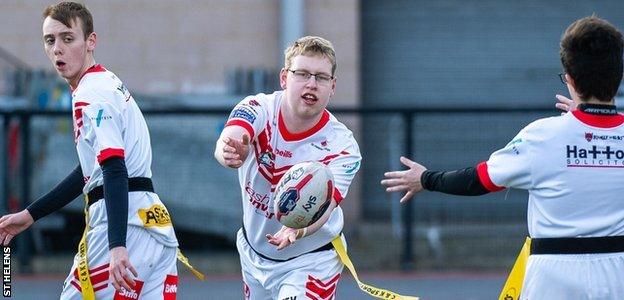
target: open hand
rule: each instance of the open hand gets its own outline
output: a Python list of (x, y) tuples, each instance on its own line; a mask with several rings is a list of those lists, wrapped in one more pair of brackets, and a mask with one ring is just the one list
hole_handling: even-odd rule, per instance
[(281, 228), (275, 235), (267, 234), (266, 237), (269, 243), (273, 245), (277, 246), (277, 250), (281, 250), (288, 246), (292, 244), (298, 239), (302, 237), (305, 233), (305, 229), (295, 229), (283, 226)]
[(423, 166), (403, 156), (399, 159), (405, 166), (409, 167), (409, 170), (388, 172), (384, 173), (385, 179), (381, 180), (381, 184), (387, 187), (385, 191), (389, 192), (406, 191), (406, 194), (401, 198), (400, 202), (403, 203), (409, 200), (417, 193), (423, 190), (423, 188), (420, 179), (423, 172), (427, 169)]
[(250, 138), (246, 134), (242, 136), (242, 140), (239, 140), (227, 137), (223, 139), (224, 144), (223, 153), (223, 158), (226, 165), (231, 168), (239, 168), (246, 159), (249, 152), (249, 146)]
[(29, 227), (34, 223), (34, 220), (28, 211), (25, 209), (19, 212), (11, 214), (5, 215), (0, 218), (0, 242), (5, 246), (9, 245), (12, 238)]
[(136, 279), (139, 275), (130, 262), (127, 251), (126, 247), (120, 246), (109, 250), (110, 261), (109, 264), (109, 279), (112, 283), (115, 289), (119, 291), (122, 287), (128, 291), (134, 290), (135, 282), (129, 275), (128, 272), (129, 270)]

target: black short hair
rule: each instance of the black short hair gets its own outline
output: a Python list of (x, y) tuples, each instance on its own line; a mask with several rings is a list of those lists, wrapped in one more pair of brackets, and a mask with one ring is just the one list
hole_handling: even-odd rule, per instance
[(574, 79), (576, 90), (583, 101), (593, 97), (603, 102), (610, 102), (616, 94), (623, 75), (623, 42), (621, 32), (614, 26), (605, 20), (593, 15), (578, 20), (571, 24), (565, 31), (561, 39), (560, 48), (560, 56), (564, 71)]

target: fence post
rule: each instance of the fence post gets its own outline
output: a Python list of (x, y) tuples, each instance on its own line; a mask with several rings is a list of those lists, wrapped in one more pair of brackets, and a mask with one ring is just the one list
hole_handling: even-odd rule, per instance
[(8, 203), (10, 195), (9, 178), (10, 174), (9, 169), (9, 134), (11, 118), (12, 118), (10, 114), (3, 114), (3, 151), (2, 149), (3, 156), (3, 193), (3, 202), (1, 207), (3, 215), (9, 212), (9, 203)]
[[(22, 171), (22, 188), (20, 200), (18, 206), (17, 211), (24, 209), (30, 199), (31, 181), (30, 133), (30, 126), (31, 116), (28, 112), (24, 112), (20, 117), (21, 141), (21, 155), (20, 155)], [(31, 273), (31, 262), (32, 258), (31, 239), (31, 230), (26, 230), (18, 237), (17, 244), (19, 253), (18, 257), (21, 273)]]
[[(402, 270), (409, 271), (414, 269), (413, 254), (413, 232), (412, 228), (413, 220), (413, 201), (409, 201), (403, 205), (402, 211), (403, 231), (403, 250), (401, 262)], [(413, 158), (413, 151), (412, 147), (413, 137), (413, 113), (409, 111), (403, 113), (403, 117), (406, 127), (404, 139), (405, 142), (404, 147), (404, 155), (411, 159)]]

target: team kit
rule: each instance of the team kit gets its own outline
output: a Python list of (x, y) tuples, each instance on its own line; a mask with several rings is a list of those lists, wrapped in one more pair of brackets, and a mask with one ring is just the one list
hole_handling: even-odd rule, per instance
[[(433, 171), (406, 157), (398, 157), (405, 169), (386, 172), (381, 183), (389, 193), (404, 192), (401, 202), (411, 201), (422, 189), (472, 197), (511, 188), (528, 190), (528, 237), (498, 299), (624, 299), (624, 202), (619, 198), (624, 192), (624, 115), (617, 112), (614, 97), (622, 78), (622, 33), (606, 20), (591, 16), (574, 21), (564, 32), (561, 41), (562, 80), (571, 96), (557, 96), (562, 115), (536, 120), (521, 130), (510, 142), (475, 167), (446, 171)], [(363, 161), (354, 133), (327, 109), (337, 87), (337, 57), (331, 42), (319, 36), (304, 36), (291, 43), (283, 52), (284, 63), (279, 73), (280, 90), (247, 96), (234, 106), (214, 147), (214, 159), (225, 168), (237, 171), (243, 208), (242, 226), (236, 234), (236, 246), (240, 257), (242, 284), (241, 299), (336, 299), (337, 285), (346, 266), (364, 294), (381, 299), (419, 299), (361, 283), (347, 252), (342, 201), (347, 201), (349, 189)], [(42, 34), (45, 53), (58, 75), (68, 83), (72, 98), (73, 136), (80, 163), (57, 185), (22, 211), (0, 217), (0, 238), (4, 246), (38, 220), (62, 208), (81, 195), (84, 199), (85, 227), (74, 262), (60, 291), (59, 299), (176, 299), (179, 281), (177, 264), (178, 260), (200, 279), (204, 278), (181, 253), (170, 213), (154, 189), (151, 170), (152, 154), (149, 129), (137, 102), (117, 75), (95, 61), (94, 52), (98, 42), (91, 13), (82, 3), (62, 2), (48, 6), (43, 13)]]

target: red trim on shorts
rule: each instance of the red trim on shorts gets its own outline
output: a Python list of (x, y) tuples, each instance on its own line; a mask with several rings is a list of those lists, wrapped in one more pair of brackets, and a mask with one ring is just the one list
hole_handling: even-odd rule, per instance
[(97, 157), (98, 162), (100, 165), (107, 159), (113, 157), (119, 157), (123, 159), (124, 157), (124, 149), (114, 148), (108, 148), (103, 150), (102, 150), (98, 156)]
[(134, 279), (135, 285), (133, 289), (129, 291), (122, 287), (121, 290), (116, 292), (114, 296), (113, 300), (133, 300), (140, 299), (140, 296), (141, 292), (144, 282), (139, 280)]
[(619, 126), (624, 123), (624, 115), (620, 114), (612, 115), (599, 115), (586, 113), (580, 110), (575, 110), (571, 112), (578, 120), (587, 125), (602, 128), (610, 128)]
[(308, 274), (308, 279), (306, 283), (306, 296), (312, 299), (333, 299), (336, 291), (337, 283), (340, 277), (340, 273), (325, 282), (322, 281)]
[(322, 129), (329, 121), (330, 117), (328, 111), (324, 110), (320, 120), (311, 128), (303, 132), (297, 133), (292, 133), (288, 131), (285, 124), (280, 109), (278, 120), (278, 129), (285, 141), (289, 142), (294, 141), (298, 141), (306, 138), (314, 134)]
[(479, 179), (482, 184), (488, 191), (493, 192), (499, 191), (505, 189), (505, 187), (498, 186), (492, 182), (492, 181), (489, 175), (488, 170), (487, 162), (482, 162), (478, 164), (476, 168)]
[(240, 119), (231, 119), (233, 120), (229, 120), (226, 124), (225, 127), (232, 126), (239, 126), (244, 128), (249, 134), (250, 140), (254, 138), (254, 130), (251, 124), (247, 122)]
[(167, 275), (163, 286), (163, 300), (175, 300), (177, 296), (177, 290), (179, 281), (179, 277), (176, 275)]

